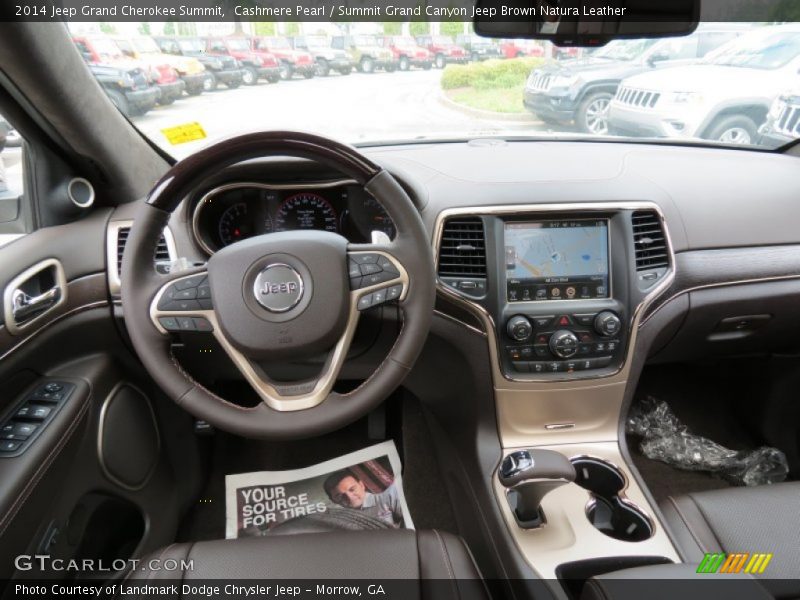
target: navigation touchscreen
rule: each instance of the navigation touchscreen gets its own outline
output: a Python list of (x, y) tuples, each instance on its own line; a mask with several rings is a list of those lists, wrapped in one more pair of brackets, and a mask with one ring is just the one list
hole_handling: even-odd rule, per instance
[(608, 222), (603, 220), (525, 222), (505, 222), (505, 256), (508, 302), (554, 300), (570, 300), (608, 298), (609, 291)]

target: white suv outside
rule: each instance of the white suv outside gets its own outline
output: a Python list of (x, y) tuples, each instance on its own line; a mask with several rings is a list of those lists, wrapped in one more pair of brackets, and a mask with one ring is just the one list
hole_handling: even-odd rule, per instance
[(623, 80), (609, 108), (609, 129), (611, 134), (690, 139), (706, 139), (731, 144), (755, 144), (759, 127), (765, 122), (772, 103), (800, 70), (800, 23), (757, 29), (715, 50), (699, 63), (640, 74)]

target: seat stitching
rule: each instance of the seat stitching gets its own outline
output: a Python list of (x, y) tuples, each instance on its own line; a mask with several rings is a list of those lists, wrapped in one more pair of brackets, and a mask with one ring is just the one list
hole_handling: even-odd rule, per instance
[[(177, 544), (173, 543), (163, 549), (160, 553), (157, 560), (160, 562), (165, 554)], [(155, 572), (149, 567), (150, 561), (148, 561), (148, 573), (147, 577), (145, 581), (146, 583), (150, 581), (152, 577)]]
[(461, 597), (457, 583), (455, 581), (455, 576), (445, 544), (438, 530), (433, 529), (433, 532), (437, 539), (442, 552), (445, 564), (447, 568), (451, 583), (451, 587), (454, 591), (454, 597), (459, 598)]

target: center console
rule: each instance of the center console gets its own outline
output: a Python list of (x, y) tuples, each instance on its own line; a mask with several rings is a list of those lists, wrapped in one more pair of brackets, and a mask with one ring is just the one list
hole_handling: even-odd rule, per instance
[[(504, 451), (492, 480), (493, 492), (512, 538), (529, 565), (547, 581), (554, 582), (573, 566), (608, 560), (676, 562), (680, 559), (623, 452), (620, 435), (626, 395), (636, 379), (631, 374), (639, 324), (647, 306), (667, 289), (674, 279), (674, 263), (666, 224), (659, 206), (650, 202), (600, 202), (594, 203), (511, 205), (450, 209), (440, 214), (434, 236), (440, 294), (459, 309), (466, 309), (485, 335), (491, 361), (498, 434)], [(455, 310), (447, 315), (458, 319), (461, 313)]]

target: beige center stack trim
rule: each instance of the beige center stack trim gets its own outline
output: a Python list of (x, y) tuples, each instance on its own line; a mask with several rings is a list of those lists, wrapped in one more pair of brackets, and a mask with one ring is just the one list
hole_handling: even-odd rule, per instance
[[(438, 215), (433, 236), (434, 253), (437, 257), (445, 219), (456, 216), (484, 216), (525, 215), (533, 218), (547, 218), (548, 213), (562, 215), (572, 213), (610, 212), (620, 210), (653, 210), (660, 216), (666, 239), (671, 266), (669, 271), (634, 310), (629, 324), (630, 332), (623, 365), (616, 373), (601, 377), (554, 381), (521, 381), (503, 373), (498, 353), (500, 348), (493, 317), (482, 306), (467, 299), (443, 284), (438, 284), (438, 292), (466, 308), (480, 319), (485, 330), (491, 361), (499, 436), (505, 455), (522, 448), (544, 448), (557, 451), (569, 458), (586, 455), (603, 459), (616, 465), (624, 474), (628, 485), (623, 494), (651, 519), (655, 535), (643, 542), (625, 542), (606, 536), (593, 527), (586, 516), (586, 507), (592, 497), (589, 492), (574, 484), (562, 486), (545, 497), (543, 504), (546, 524), (539, 529), (525, 530), (518, 526), (505, 497), (506, 491), (495, 475), (492, 482), (498, 504), (514, 541), (532, 569), (545, 579), (555, 579), (558, 566), (572, 561), (615, 556), (658, 556), (681, 562), (678, 554), (641, 489), (633, 478), (619, 448), (619, 424), (641, 317), (649, 304), (671, 285), (674, 279), (674, 257), (666, 222), (658, 205), (648, 202), (603, 203), (518, 205), (462, 208), (443, 211)], [(552, 586), (555, 592), (564, 594), (560, 586)]]

